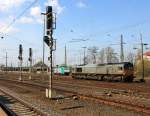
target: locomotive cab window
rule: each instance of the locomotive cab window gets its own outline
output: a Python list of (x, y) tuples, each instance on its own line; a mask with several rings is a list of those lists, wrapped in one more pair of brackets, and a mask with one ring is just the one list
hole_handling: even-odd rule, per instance
[(129, 70), (133, 69), (133, 64), (129, 63), (127, 63), (124, 65), (124, 69)]
[(82, 72), (82, 68), (76, 68), (76, 72)]

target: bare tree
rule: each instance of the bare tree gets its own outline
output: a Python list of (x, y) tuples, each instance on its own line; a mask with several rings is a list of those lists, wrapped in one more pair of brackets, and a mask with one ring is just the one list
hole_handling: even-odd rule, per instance
[(88, 48), (88, 61), (91, 63), (96, 64), (97, 54), (98, 52), (98, 48), (95, 46)]
[(112, 58), (112, 62), (110, 63), (119, 63), (119, 59), (116, 55), (115, 53)]
[(105, 49), (104, 48), (99, 51), (98, 59), (98, 63), (103, 64), (105, 61)]
[(134, 63), (135, 54), (130, 52), (127, 54), (126, 61), (129, 62)]
[(89, 46), (88, 51), (86, 58), (86, 64), (91, 63), (95, 64), (98, 63), (102, 64), (106, 62), (109, 63), (118, 63), (119, 61), (119, 60), (115, 52), (114, 53), (114, 49), (110, 47), (105, 48), (101, 49), (98, 53), (98, 48), (95, 46), (91, 47), (90, 48)]
[(105, 48), (106, 59), (107, 63), (115, 63), (119, 62), (118, 57), (117, 59), (116, 53), (115, 53), (113, 48), (112, 47), (109, 47)]
[(84, 57), (83, 61), (85, 61), (85, 65), (88, 64), (88, 57)]

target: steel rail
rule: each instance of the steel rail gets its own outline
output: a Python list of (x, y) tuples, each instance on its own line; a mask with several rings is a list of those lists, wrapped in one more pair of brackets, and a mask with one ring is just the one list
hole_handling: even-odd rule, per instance
[[(113, 100), (97, 97), (96, 97), (89, 95), (81, 94), (77, 92), (66, 90), (59, 86), (54, 86), (54, 88), (56, 91), (60, 91), (70, 94), (75, 95), (81, 99), (85, 100), (89, 100), (94, 102), (96, 103), (100, 103), (112, 106), (114, 106), (127, 109), (130, 110), (138, 112), (142, 112), (148, 114), (150, 114), (150, 107), (149, 107), (142, 105), (137, 105), (124, 102), (120, 101)], [(48, 86), (44, 85), (35, 83), (27, 82), (23, 82), (7, 79), (4, 80), (12, 82), (19, 84), (30, 85), (36, 87), (40, 87), (45, 89)]]
[(9, 109), (4, 103), (0, 101), (0, 106), (8, 116), (17, 116), (14, 112)]
[(37, 113), (42, 116), (49, 116), (47, 114), (34, 107), (32, 104), (26, 101), (25, 101), (16, 95), (14, 94), (9, 90), (5, 88), (1, 87), (0, 86), (0, 91), (6, 95), (9, 96), (17, 101), (27, 107), (31, 110), (35, 111)]

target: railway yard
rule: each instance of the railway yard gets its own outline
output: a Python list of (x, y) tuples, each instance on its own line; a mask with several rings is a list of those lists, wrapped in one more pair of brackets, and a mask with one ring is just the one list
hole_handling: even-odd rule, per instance
[[(73, 79), (69, 76), (53, 76), (53, 92), (55, 97), (51, 100), (45, 97), (45, 90), (48, 86), (48, 75), (44, 74), (36, 74), (32, 75), (32, 79), (30, 81), (28, 74), (23, 74), (22, 81), (18, 81), (19, 74), (12, 72), (6, 73), (1, 71), (0, 78), (0, 88), (1, 94), (0, 100), (6, 99), (6, 106), (15, 113), (20, 113), (21, 116), (25, 113), (24, 115), (48, 115), (57, 116), (61, 115), (74, 116), (74, 115), (81, 116), (106, 116), (110, 115), (115, 116), (146, 116), (150, 115), (150, 98), (149, 100), (150, 92), (150, 81), (148, 80), (144, 83), (132, 82), (134, 83), (112, 82), (101, 81), (89, 80), (83, 80)], [(20, 105), (15, 108), (16, 101), (21, 102)], [(14, 99), (15, 102), (12, 102), (12, 99)], [(9, 107), (12, 106), (13, 108)], [(19, 112), (18, 108), (19, 107)]]
[(99, 0), (95, 1), (89, 0), (9, 0), (0, 0), (1, 7), (0, 10), (0, 66), (0, 116), (150, 116), (150, 55), (149, 31), (150, 18), (149, 20), (150, 1), (146, 0), (138, 1), (132, 0)]

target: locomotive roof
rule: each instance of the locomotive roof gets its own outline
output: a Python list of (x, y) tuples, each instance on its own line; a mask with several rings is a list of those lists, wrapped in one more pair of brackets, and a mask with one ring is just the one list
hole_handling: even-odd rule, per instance
[(98, 64), (99, 65), (111, 65), (124, 64), (133, 64), (129, 62), (120, 62), (118, 63), (110, 63)]
[(81, 65), (77, 66), (80, 67), (85, 67), (83, 66), (90, 67), (100, 66), (109, 65), (114, 65), (127, 64), (133, 64), (129, 62), (121, 62), (119, 63), (109, 63), (97, 64), (93, 64)]

